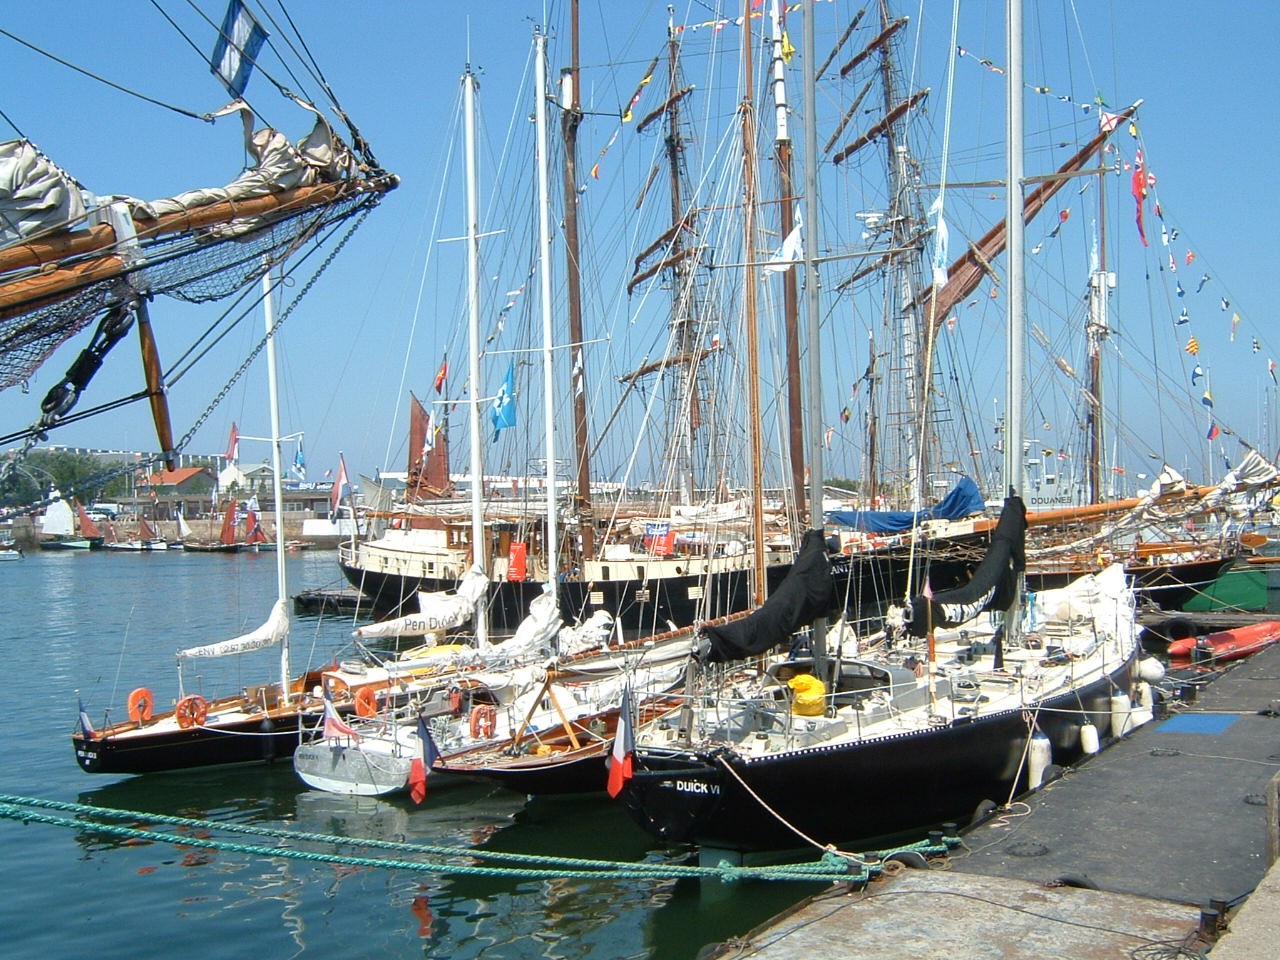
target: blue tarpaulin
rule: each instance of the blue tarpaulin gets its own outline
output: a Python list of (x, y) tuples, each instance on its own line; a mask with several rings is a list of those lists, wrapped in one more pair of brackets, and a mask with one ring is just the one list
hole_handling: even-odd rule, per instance
[(981, 512), (985, 509), (985, 503), (975, 482), (967, 476), (962, 476), (955, 486), (942, 501), (930, 508), (919, 511), (829, 511), (824, 514), (828, 522), (871, 533), (885, 534), (902, 532), (921, 522), (932, 519), (957, 520)]

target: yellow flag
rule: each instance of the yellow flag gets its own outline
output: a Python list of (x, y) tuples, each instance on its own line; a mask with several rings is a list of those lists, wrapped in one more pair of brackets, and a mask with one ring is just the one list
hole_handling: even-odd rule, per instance
[(784, 30), (782, 37), (781, 50), (781, 55), (784, 62), (789, 64), (795, 52), (795, 49), (789, 38), (789, 34)]

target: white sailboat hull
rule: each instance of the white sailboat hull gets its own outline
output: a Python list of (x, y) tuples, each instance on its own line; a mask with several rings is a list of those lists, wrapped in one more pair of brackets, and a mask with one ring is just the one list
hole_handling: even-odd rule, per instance
[(299, 745), (293, 756), (294, 771), (310, 787), (327, 792), (350, 795), (377, 796), (407, 790), (414, 752), (391, 737), (383, 738), (363, 737), (358, 741), (342, 737), (324, 739)]

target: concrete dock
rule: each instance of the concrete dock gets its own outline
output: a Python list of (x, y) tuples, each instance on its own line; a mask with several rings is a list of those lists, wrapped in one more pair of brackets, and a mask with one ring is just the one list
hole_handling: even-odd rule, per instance
[(963, 832), (964, 846), (929, 869), (906, 869), (855, 889), (843, 884), (808, 900), (741, 939), (705, 948), (702, 957), (749, 957), (784, 960), (835, 952), (842, 957), (1034, 960), (1049, 958), (1143, 958), (1211, 955), (1216, 960), (1280, 958), (1280, 866), (1275, 866), (1279, 830), (1276, 795), (1280, 766), (1280, 647), (1272, 647), (1231, 668), (1205, 687), (1183, 687), (1186, 699), (1171, 704), (1174, 712), (1131, 733), (1036, 792)]

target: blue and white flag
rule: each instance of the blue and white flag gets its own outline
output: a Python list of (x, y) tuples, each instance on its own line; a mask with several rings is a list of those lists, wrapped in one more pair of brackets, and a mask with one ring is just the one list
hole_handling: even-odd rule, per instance
[(233, 97), (242, 97), (257, 56), (268, 35), (241, 0), (230, 0), (211, 58), (212, 71), (221, 80)]
[(82, 699), (78, 699), (79, 724), (82, 732), (85, 737), (93, 737), (95, 731), (83, 703)]
[(516, 422), (516, 412), (514, 404), (515, 391), (514, 378), (514, 360), (512, 360), (501, 386), (492, 403), (491, 410), (491, 416), (494, 427), (494, 443), (498, 438), (498, 434), (501, 429), (514, 426)]
[(300, 441), (297, 448), (291, 469), (291, 471), (301, 483), (306, 481), (306, 467), (302, 443)]

